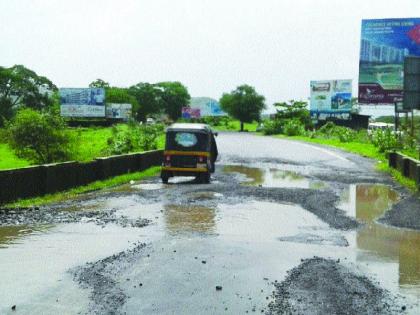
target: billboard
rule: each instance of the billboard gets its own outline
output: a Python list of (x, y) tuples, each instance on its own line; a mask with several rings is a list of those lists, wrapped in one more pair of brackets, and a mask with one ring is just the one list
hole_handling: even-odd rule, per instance
[(108, 103), (106, 106), (106, 118), (115, 119), (127, 120), (130, 119), (132, 112), (132, 105), (130, 104), (126, 104)]
[(220, 106), (219, 102), (211, 98), (205, 97), (193, 97), (190, 101), (190, 107), (192, 108), (199, 109), (200, 111), (201, 117), (210, 116), (225, 116), (226, 114), (227, 113), (223, 112)]
[(188, 119), (193, 118), (200, 118), (201, 116), (201, 114), (200, 109), (196, 108), (187, 107), (183, 107), (182, 110), (182, 118)]
[(403, 98), (403, 74), (404, 58), (409, 55), (420, 56), (420, 18), (403, 18), (399, 19), (376, 19), (362, 20), (361, 41), (359, 68), (359, 103), (366, 104), (392, 104), (396, 102), (401, 102)]
[(61, 116), (66, 117), (105, 117), (105, 88), (61, 88), (59, 91), (60, 96), (61, 110)]
[(310, 98), (310, 110), (312, 118), (321, 120), (329, 117), (333, 117), (343, 119), (348, 119), (350, 116), (350, 112), (352, 108), (352, 80), (325, 80), (321, 81), (311, 81), (310, 84), (311, 91)]

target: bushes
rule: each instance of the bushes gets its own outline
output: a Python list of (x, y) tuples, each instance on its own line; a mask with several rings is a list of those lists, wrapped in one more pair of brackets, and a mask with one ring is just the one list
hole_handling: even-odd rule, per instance
[(9, 145), (15, 152), (17, 156), (31, 161), (37, 163), (48, 163), (68, 160), (71, 155), (71, 148), (72, 142), (64, 121), (57, 113), (51, 112), (40, 112), (30, 109), (25, 108), (20, 110), (12, 120), (6, 124), (6, 133)]
[(390, 129), (388, 128), (384, 130), (380, 129), (378, 129), (374, 130), (371, 136), (371, 142), (378, 148), (379, 152), (385, 152), (391, 150), (397, 149), (401, 147), (399, 143), (397, 135)]
[(349, 142), (354, 141), (357, 137), (357, 132), (349, 128), (338, 126), (336, 126), (333, 122), (329, 122), (323, 126), (317, 131), (316, 131), (312, 137), (336, 138), (341, 142)]
[(304, 125), (298, 120), (292, 119), (285, 121), (285, 123), (283, 128), (284, 130), (284, 134), (288, 136), (298, 136), (305, 135), (305, 130)]
[(263, 131), (263, 133), (266, 135), (270, 135), (279, 134), (283, 132), (281, 121), (280, 121), (276, 119), (274, 120), (266, 120), (262, 123), (264, 124)]
[(135, 123), (130, 123), (125, 129), (115, 126), (112, 129), (112, 136), (108, 140), (108, 145), (107, 154), (122, 154), (132, 152), (141, 151), (145, 151), (157, 149), (157, 140), (158, 136), (162, 133), (163, 129), (163, 125), (139, 125)]

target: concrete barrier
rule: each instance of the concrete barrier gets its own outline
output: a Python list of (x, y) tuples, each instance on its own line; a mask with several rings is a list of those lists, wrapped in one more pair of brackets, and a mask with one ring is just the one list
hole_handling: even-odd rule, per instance
[(393, 168), (397, 168), (397, 161), (396, 163), (397, 157), (397, 152), (389, 152), (388, 155), (389, 166)]
[(398, 152), (390, 152), (388, 158), (389, 166), (394, 168), (398, 170), (406, 177), (411, 179), (415, 181), (418, 187), (420, 188), (420, 161), (402, 154)]
[(98, 180), (102, 180), (119, 175), (133, 172), (142, 171), (152, 166), (160, 166), (163, 158), (163, 150), (155, 150), (146, 152), (129, 154), (100, 158), (91, 162), (81, 163), (72, 161), (68, 162), (43, 165), (23, 168), (0, 171), (0, 204), (11, 202), (20, 199), (34, 197), (66, 190), (75, 187), (87, 184)]
[(45, 194), (45, 168), (42, 166), (29, 167), (0, 171), (0, 203), (4, 203), (23, 198), (28, 198), (38, 196)]
[(78, 165), (77, 172), (79, 185), (85, 185), (94, 181), (99, 180), (100, 176), (99, 175), (100, 171), (98, 161), (95, 160), (90, 162), (80, 163)]

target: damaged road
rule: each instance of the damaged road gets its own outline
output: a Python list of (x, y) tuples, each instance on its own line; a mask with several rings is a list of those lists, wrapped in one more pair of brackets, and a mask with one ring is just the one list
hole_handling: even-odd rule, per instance
[[(245, 134), (223, 133), (217, 138), (221, 156), (210, 185), (200, 185), (187, 178), (171, 179), (169, 185), (162, 185), (158, 177), (100, 192), (89, 193), (80, 199), (38, 209), (0, 209), (0, 256), (0, 268), (11, 268), (9, 279), (17, 279), (14, 284), (0, 284), (0, 313), (10, 313), (13, 305), (19, 310), (30, 310), (35, 314), (52, 314), (70, 310), (71, 314), (243, 314), (255, 312), (271, 314), (308, 314), (347, 313), (392, 314), (397, 313), (414, 314), (419, 311), (420, 281), (419, 261), (420, 235), (416, 230), (401, 230), (391, 225), (417, 228), (417, 224), (407, 221), (394, 225), (399, 217), (393, 214), (394, 209), (406, 209), (417, 202), (407, 191), (394, 183), (387, 175), (376, 172), (372, 161), (338, 151), (291, 141)], [(30, 262), (13, 271), (11, 253), (24, 261), (28, 250), (37, 243), (50, 245), (45, 250), (51, 261), (60, 261), (60, 253), (78, 254), (62, 262), (60, 270), (55, 271), (57, 282), (51, 283), (40, 280), (36, 289), (16, 292), (29, 281), (18, 273), (24, 268), (26, 274), (39, 274), (39, 280), (52, 274), (50, 270), (35, 270)], [(35, 233), (37, 226), (49, 226)], [(82, 245), (82, 239), (93, 245)]]

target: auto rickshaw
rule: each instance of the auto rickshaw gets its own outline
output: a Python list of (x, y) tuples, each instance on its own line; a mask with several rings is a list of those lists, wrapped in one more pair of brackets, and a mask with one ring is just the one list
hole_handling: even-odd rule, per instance
[(174, 123), (166, 129), (166, 142), (161, 174), (162, 183), (168, 183), (169, 177), (180, 176), (194, 176), (198, 182), (205, 183), (210, 183), (210, 174), (215, 172), (215, 163), (218, 153), (215, 137), (218, 133), (213, 133), (212, 129), (207, 124), (187, 123)]

